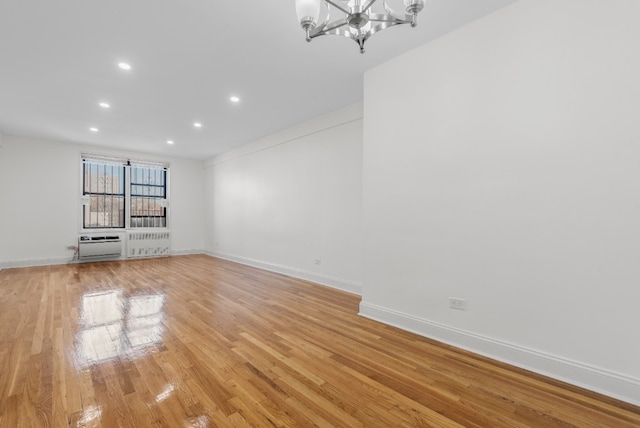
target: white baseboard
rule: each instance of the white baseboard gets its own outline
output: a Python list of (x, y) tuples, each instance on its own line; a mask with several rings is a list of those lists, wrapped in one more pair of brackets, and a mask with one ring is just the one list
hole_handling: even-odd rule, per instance
[(31, 267), (52, 265), (67, 264), (72, 262), (74, 258), (68, 257), (63, 258), (47, 258), (35, 259), (13, 260), (5, 261), (0, 263), (0, 269), (18, 268), (27, 267)]
[[(99, 257), (88, 259), (79, 260), (71, 257), (61, 258), (47, 258), (35, 259), (13, 260), (0, 262), (0, 269), (43, 266), (76, 263), (81, 263), (101, 261), (124, 260), (128, 260), (125, 255), (118, 257)], [(172, 250), (170, 255), (208, 254), (203, 250)]]
[(206, 254), (219, 258), (232, 261), (246, 265), (302, 279), (351, 293), (361, 295), (362, 291), (361, 283), (310, 272), (299, 269), (286, 266), (244, 257), (219, 252), (207, 251)]
[(365, 302), (361, 302), (359, 315), (390, 325), (460, 348), (543, 375), (587, 389), (636, 405), (640, 407), (640, 379), (632, 377), (565, 358), (546, 353), (448, 326)]
[(187, 255), (204, 254), (208, 254), (205, 250), (199, 249), (195, 249), (187, 250), (184, 249), (180, 250), (171, 250), (171, 255)]

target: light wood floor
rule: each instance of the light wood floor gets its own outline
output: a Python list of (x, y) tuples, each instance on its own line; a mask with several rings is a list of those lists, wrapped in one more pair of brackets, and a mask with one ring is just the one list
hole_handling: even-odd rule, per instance
[(187, 256), (148, 260), (0, 270), (0, 427), (43, 426), (162, 427), (292, 426), (387, 427), (525, 427), (640, 427), (640, 408), (514, 368), (357, 316), (359, 297), (295, 279), (204, 256)]

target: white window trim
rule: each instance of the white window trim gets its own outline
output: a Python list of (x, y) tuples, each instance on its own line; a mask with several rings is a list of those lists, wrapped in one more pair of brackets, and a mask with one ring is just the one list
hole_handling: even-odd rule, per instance
[[(171, 172), (170, 163), (166, 162), (143, 160), (123, 157), (119, 157), (89, 153), (80, 152), (78, 196), (78, 215), (79, 233), (84, 234), (102, 234), (110, 232), (115, 233), (120, 233), (130, 231), (147, 231), (170, 230), (171, 220)], [(83, 183), (84, 179), (83, 172), (83, 159), (88, 159), (113, 163), (123, 163), (125, 166), (125, 213), (125, 227), (121, 228), (84, 228), (83, 213), (84, 208), (82, 200), (83, 196)], [(166, 168), (166, 227), (141, 227), (131, 228), (130, 223), (131, 196), (130, 169), (132, 165)]]

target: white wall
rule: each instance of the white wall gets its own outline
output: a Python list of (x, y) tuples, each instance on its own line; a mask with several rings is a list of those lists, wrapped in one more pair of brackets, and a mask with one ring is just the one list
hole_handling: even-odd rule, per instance
[[(366, 73), (364, 116), (364, 272), (362, 314), (639, 404), (640, 400), (640, 310), (640, 119), (640, 58), (638, 54), (640, 3), (634, 0), (523, 0)], [(468, 303), (468, 311), (448, 309), (448, 297), (465, 298)]]
[(81, 225), (79, 203), (81, 171), (81, 153), (85, 152), (142, 159), (168, 161), (171, 165), (171, 213), (172, 251), (179, 253), (204, 251), (204, 168), (202, 162), (175, 158), (161, 158), (151, 155), (131, 153), (45, 140), (23, 138), (4, 135), (0, 152), (0, 267), (64, 263), (72, 259), (73, 251), (66, 249), (71, 245), (76, 245)]
[(205, 249), (205, 238), (206, 234), (205, 215), (206, 196), (205, 191), (205, 173), (204, 162), (189, 159), (175, 158), (170, 158), (171, 190), (171, 220), (172, 254), (180, 254), (203, 253)]
[[(270, 136), (214, 158), (208, 162), (207, 175), (208, 208), (207, 213), (208, 239), (207, 248), (213, 255), (312, 280), (323, 284), (358, 293), (361, 285), (362, 195), (362, 104), (346, 108)], [(315, 264), (315, 259), (320, 259), (320, 264)]]

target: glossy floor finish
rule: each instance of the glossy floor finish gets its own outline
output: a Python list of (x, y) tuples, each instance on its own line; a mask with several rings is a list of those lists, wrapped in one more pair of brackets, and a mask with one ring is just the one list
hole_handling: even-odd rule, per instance
[(42, 426), (163, 427), (240, 427), (244, 426), (437, 427), (555, 427), (640, 427), (640, 409), (464, 352), (358, 316), (359, 297), (306, 282), (205, 256), (184, 256), (159, 259), (0, 270), (0, 427)]

